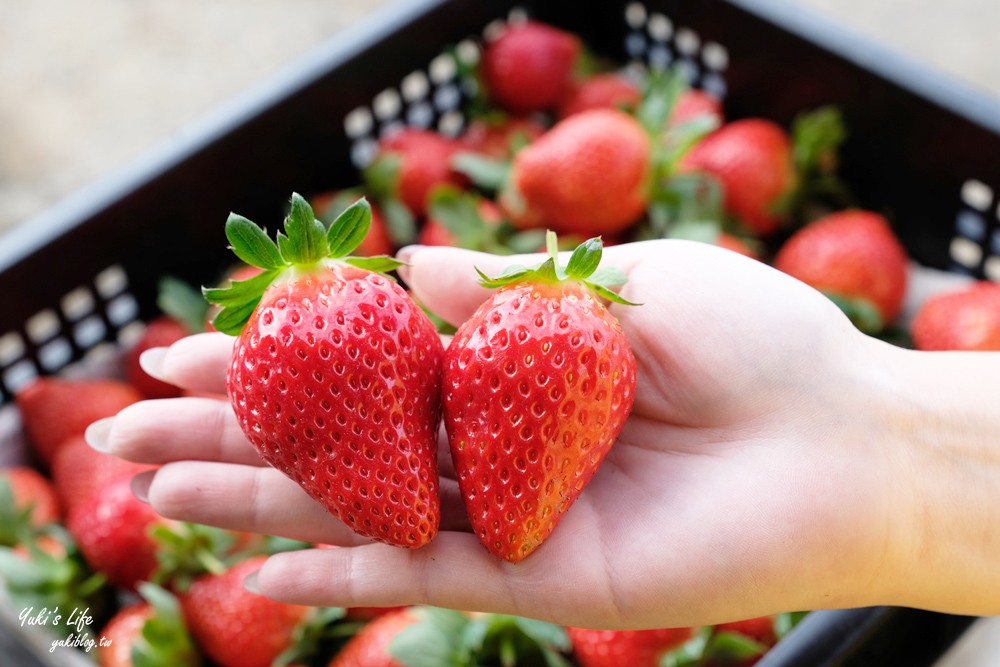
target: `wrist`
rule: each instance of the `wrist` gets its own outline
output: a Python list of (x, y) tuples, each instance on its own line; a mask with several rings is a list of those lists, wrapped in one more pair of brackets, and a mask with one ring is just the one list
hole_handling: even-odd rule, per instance
[(1000, 480), (1000, 353), (932, 353), (909, 351), (872, 340), (871, 349), (884, 394), (882, 401), (883, 424), (890, 475), (886, 534), (891, 536), (883, 583), (887, 603), (966, 614), (1000, 614)]

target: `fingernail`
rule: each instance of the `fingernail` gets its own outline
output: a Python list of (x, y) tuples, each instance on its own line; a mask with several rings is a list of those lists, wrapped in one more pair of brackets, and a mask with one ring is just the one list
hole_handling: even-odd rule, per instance
[(95, 450), (104, 453), (109, 453), (109, 437), (115, 417), (106, 417), (90, 424), (85, 431), (84, 437), (89, 446)]
[(141, 473), (133, 477), (130, 483), (131, 489), (135, 497), (140, 501), (148, 503), (149, 489), (157, 471), (153, 470)]
[(404, 282), (409, 282), (411, 268), (410, 263), (411, 257), (426, 246), (417, 244), (403, 247), (397, 252), (396, 257), (398, 261), (403, 262), (403, 265), (397, 268), (397, 272)]
[(163, 363), (168, 351), (168, 347), (156, 347), (145, 350), (141, 353), (139, 359), (140, 367), (150, 376), (157, 379), (163, 380)]
[(243, 585), (246, 590), (254, 594), (260, 595), (261, 593), (259, 588), (258, 579), (259, 570), (251, 573), (244, 578)]

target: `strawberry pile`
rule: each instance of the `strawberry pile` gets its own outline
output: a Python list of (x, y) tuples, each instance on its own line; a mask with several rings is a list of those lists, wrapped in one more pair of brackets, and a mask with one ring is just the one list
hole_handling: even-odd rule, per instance
[[(306, 198), (293, 194), (283, 230), (273, 240), (256, 224), (234, 213), (225, 232), (242, 264), (203, 296), (170, 278), (161, 284), (161, 315), (122, 357), (122, 378), (36, 380), (18, 392), (17, 403), (35, 465), (0, 470), (0, 576), (17, 607), (88, 609), (99, 625), (90, 632), (114, 640), (96, 651), (100, 665), (250, 665), (284, 664), (349, 666), (444, 665), (752, 665), (798, 621), (800, 613), (750, 619), (712, 627), (617, 631), (561, 627), (523, 618), (418, 607), (386, 609), (316, 609), (276, 603), (246, 591), (242, 579), (274, 551), (315, 546), (167, 520), (133, 495), (130, 479), (154, 467), (125, 462), (89, 448), (84, 429), (144, 398), (175, 398), (185, 392), (144, 374), (138, 355), (199, 331), (214, 329), (237, 336), (227, 395), (248, 440), (264, 460), (295, 481), (334, 516), (363, 537), (413, 550), (435, 539), (440, 520), (437, 450), (442, 420), (470, 523), (486, 551), (512, 564), (528, 558), (555, 529), (612, 448), (635, 399), (636, 363), (619, 324), (605, 303), (628, 303), (615, 292), (625, 278), (614, 266), (601, 266), (604, 245), (670, 237), (710, 243), (772, 265), (823, 292), (864, 332), (924, 350), (1000, 350), (1000, 286), (985, 281), (925, 300), (908, 326), (901, 320), (911, 264), (885, 213), (860, 209), (837, 177), (837, 147), (847, 135), (835, 108), (800, 114), (789, 129), (762, 117), (726, 120), (721, 100), (689, 87), (677, 72), (598, 69), (576, 35), (529, 20), (511, 25), (484, 45), (478, 68), (460, 70), (478, 95), (467, 103), (465, 129), (458, 137), (410, 127), (387, 134), (357, 184)], [(457, 332), (423, 309), (393, 277), (395, 249), (413, 243), (462, 247), (497, 254), (544, 253), (540, 262), (479, 279), (495, 291)], [(437, 332), (455, 334), (446, 349)], [(557, 250), (574, 250), (563, 266)]]

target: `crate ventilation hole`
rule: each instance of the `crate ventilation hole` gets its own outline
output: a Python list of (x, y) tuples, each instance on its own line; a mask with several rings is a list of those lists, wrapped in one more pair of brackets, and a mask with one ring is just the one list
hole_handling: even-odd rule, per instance
[[(387, 88), (375, 96), (370, 105), (358, 107), (344, 117), (344, 130), (351, 143), (351, 161), (359, 170), (371, 163), (377, 151), (378, 139), (405, 126), (423, 129), (433, 128), (447, 136), (458, 136), (464, 129), (466, 120), (462, 113), (462, 106), (477, 93), (476, 84), (472, 77), (461, 78), (459, 69), (470, 70), (478, 64), (481, 54), (481, 43), (500, 33), (506, 25), (522, 23), (529, 17), (523, 8), (513, 8), (504, 20), (498, 19), (485, 26), (481, 38), (471, 37), (461, 41), (453, 49), (434, 58), (425, 70), (416, 70), (405, 77), (397, 88)], [(703, 40), (693, 31), (684, 27), (676, 28), (666, 15), (659, 13), (649, 13), (641, 2), (627, 5), (624, 18), (629, 29), (625, 44), (626, 52), (632, 60), (629, 67), (633, 69), (678, 67), (691, 86), (704, 89), (721, 99), (725, 97), (726, 87), (723, 75), (728, 65), (728, 51), (720, 44)]]
[(964, 182), (960, 191), (960, 204), (955, 223), (955, 235), (950, 244), (949, 250), (953, 271), (978, 278), (985, 278), (1000, 282), (1000, 203), (995, 189), (978, 180), (971, 179)]
[(122, 266), (115, 265), (97, 274), (91, 284), (81, 286), (64, 295), (57, 306), (41, 310), (26, 321), (22, 330), (8, 332), (0, 336), (0, 405), (8, 403), (19, 389), (39, 375), (55, 373), (99, 347), (102, 342), (115, 341), (126, 344), (134, 340), (143, 326), (137, 320), (139, 313), (138, 303), (128, 291), (128, 278)]

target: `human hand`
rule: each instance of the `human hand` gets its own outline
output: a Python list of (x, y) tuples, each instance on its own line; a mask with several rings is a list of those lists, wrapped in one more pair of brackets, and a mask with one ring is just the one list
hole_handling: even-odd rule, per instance
[[(912, 461), (892, 422), (894, 411), (885, 396), (885, 349), (862, 335), (819, 293), (757, 262), (705, 245), (676, 241), (656, 241), (608, 249), (604, 260), (629, 274), (622, 296), (645, 305), (612, 307), (632, 345), (639, 367), (634, 411), (598, 473), (538, 551), (516, 566), (491, 557), (469, 530), (445, 442), (441, 454), (442, 527), (435, 542), (412, 552), (361, 540), (279, 472), (264, 466), (243, 437), (225, 399), (191, 398), (146, 402), (128, 408), (95, 435), (117, 456), (165, 466), (137, 482), (137, 488), (163, 516), (347, 547), (272, 556), (253, 583), (264, 595), (288, 602), (333, 606), (385, 606), (420, 603), (460, 609), (505, 612), (579, 626), (610, 628), (674, 627), (727, 621), (781, 611), (886, 603), (902, 599), (900, 572), (911, 564), (916, 522), (911, 521), (913, 489), (905, 472)], [(473, 266), (494, 274), (515, 260), (444, 248), (409, 249), (405, 277), (419, 299), (447, 320), (459, 325), (487, 296), (475, 282)], [(158, 376), (193, 390), (223, 393), (232, 339), (216, 334), (191, 337), (148, 359)]]

